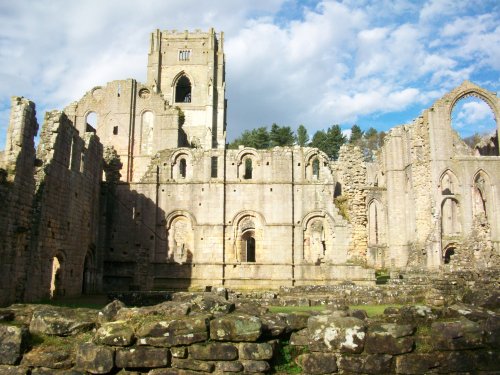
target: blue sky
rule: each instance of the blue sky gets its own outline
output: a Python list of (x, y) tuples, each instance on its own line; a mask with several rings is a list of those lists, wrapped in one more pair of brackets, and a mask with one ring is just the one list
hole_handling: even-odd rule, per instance
[[(276, 123), (294, 128), (303, 123), (311, 134), (336, 123), (347, 129), (355, 123), (366, 129), (371, 126), (384, 130), (410, 121), (446, 92), (468, 79), (494, 92), (499, 92), (500, 52), (500, 3), (496, 0), (365, 1), (361, 0), (330, 1), (326, 0), (147, 0), (140, 2), (125, 0), (91, 0), (72, 2), (62, 0), (2, 1), (0, 8), (0, 147), (4, 146), (11, 95), (25, 96), (36, 103), (39, 121), (46, 110), (59, 109), (80, 98), (93, 87), (115, 79), (133, 78), (145, 82), (149, 33), (155, 29), (206, 30), (212, 27), (225, 33), (226, 75), (228, 107), (228, 139), (232, 140), (245, 129)], [(492, 130), (494, 120), (490, 111), (483, 102), (463, 102), (456, 108), (454, 123), (463, 135)]]

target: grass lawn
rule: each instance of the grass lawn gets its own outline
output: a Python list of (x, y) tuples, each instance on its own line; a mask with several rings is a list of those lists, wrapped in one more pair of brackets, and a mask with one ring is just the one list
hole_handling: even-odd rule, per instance
[[(318, 311), (323, 311), (328, 307), (324, 305), (319, 305), (317, 306), (270, 306), (269, 310), (274, 313), (286, 313), (299, 312)], [(357, 309), (366, 311), (369, 317), (373, 317), (375, 316), (382, 315), (384, 311), (387, 307), (399, 307), (402, 305), (394, 304), (379, 304), (375, 305), (350, 305), (349, 307), (352, 311)]]

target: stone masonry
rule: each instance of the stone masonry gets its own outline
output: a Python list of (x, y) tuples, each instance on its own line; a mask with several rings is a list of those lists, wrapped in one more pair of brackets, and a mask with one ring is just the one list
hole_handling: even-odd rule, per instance
[(497, 269), (500, 256), (500, 198), (496, 189), (500, 182), (500, 158), (496, 139), (472, 151), (451, 127), (451, 113), (458, 100), (473, 95), (485, 101), (499, 120), (500, 104), (495, 94), (467, 81), (440, 99), (411, 123), (390, 130), (374, 162), (364, 162), (361, 150), (345, 145), (338, 160), (331, 160), (317, 149), (297, 146), (258, 150), (243, 146), (236, 150), (226, 149), (225, 63), (223, 37), (212, 29), (207, 32), (154, 31), (151, 35), (146, 84), (132, 79), (115, 81), (90, 89), (79, 101), (70, 104), (62, 111), (47, 112), (36, 154), (33, 146), (37, 128), (34, 103), (14, 96), (6, 148), (0, 155), (0, 250), (1, 264), (0, 303), (114, 290), (194, 289), (220, 285), (239, 289), (276, 288), (281, 286), (328, 285), (349, 281), (372, 285), (376, 268), (396, 272), (476, 270)]

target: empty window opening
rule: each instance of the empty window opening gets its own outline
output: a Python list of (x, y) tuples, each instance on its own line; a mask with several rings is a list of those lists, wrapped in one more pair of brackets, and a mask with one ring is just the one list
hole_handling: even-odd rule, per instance
[(245, 168), (244, 179), (252, 179), (253, 170), (253, 166), (252, 159), (250, 158), (246, 158), (245, 161)]
[(113, 135), (118, 135), (118, 126), (114, 126), (113, 129)]
[(380, 244), (379, 243), (379, 217), (378, 206), (376, 201), (374, 201), (370, 204), (369, 209), (369, 244), (376, 245)]
[(178, 103), (190, 103), (191, 101), (191, 83), (189, 79), (184, 75), (182, 76), (181, 76), (177, 82), (176, 86), (175, 97), (175, 102)]
[(57, 298), (55, 297), (64, 295), (62, 285), (62, 260), (57, 257), (52, 258), (51, 273), (50, 296), (51, 299)]
[(211, 178), (217, 178), (218, 174), (218, 157), (211, 157)]
[(82, 287), (82, 294), (90, 294), (95, 292), (96, 282), (96, 270), (94, 264), (94, 259), (93, 255), (91, 251), (89, 251), (86, 256), (84, 262), (83, 276)]
[(120, 97), (121, 95), (121, 86), (122, 85), (118, 84), (117, 93), (117, 97)]
[(86, 125), (86, 132), (94, 132), (95, 134), (95, 128), (96, 130), (97, 126), (98, 117), (96, 112), (89, 112), (86, 117), (85, 121)]
[(498, 156), (498, 146), (497, 125), (494, 114), (488, 104), (482, 99), (472, 94), (461, 99), (456, 103), (452, 111), (451, 118), (451, 125), (453, 129), (457, 131), (462, 139), (469, 147), (473, 149), (476, 156)]
[(450, 264), (455, 254), (455, 247), (450, 247), (446, 249), (444, 255), (444, 264)]
[(253, 231), (249, 231), (244, 234), (242, 238), (243, 242), (244, 253), (244, 257), (243, 261), (250, 262), (256, 262), (255, 243), (255, 239), (253, 235)]
[(320, 164), (318, 159), (316, 157), (313, 161), (312, 165), (313, 173), (313, 178), (318, 179), (319, 179), (320, 171)]
[(179, 61), (188, 61), (190, 60), (190, 56), (191, 52), (190, 50), (180, 50), (179, 53)]
[(186, 178), (186, 172), (187, 168), (186, 159), (182, 158), (179, 162), (179, 174), (181, 178)]

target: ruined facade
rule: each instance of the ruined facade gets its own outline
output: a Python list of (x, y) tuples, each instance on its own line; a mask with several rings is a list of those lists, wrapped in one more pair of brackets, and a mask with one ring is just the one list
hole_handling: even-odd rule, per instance
[(497, 142), (472, 151), (451, 127), (451, 112), (457, 101), (472, 94), (489, 103), (498, 122), (500, 105), (496, 95), (468, 82), (444, 96), (412, 123), (391, 129), (375, 163), (366, 163), (360, 149), (346, 144), (340, 151), (339, 160), (333, 161), (317, 149), (294, 146), (261, 150), (243, 147), (237, 150), (226, 149), (226, 112), (223, 35), (213, 32), (154, 31), (151, 36), (146, 84), (130, 79), (97, 86), (62, 111), (47, 112), (36, 153), (33, 140), (38, 127), (32, 101), (14, 97), (6, 149), (1, 155), (0, 213), (1, 303), (99, 291), (167, 289), (223, 285), (236, 288), (268, 288), (283, 285), (330, 284), (346, 280), (372, 284), (376, 267), (402, 272), (407, 269), (452, 269), (459, 267), (489, 268), (498, 265), (500, 236), (498, 183), (500, 168)]

